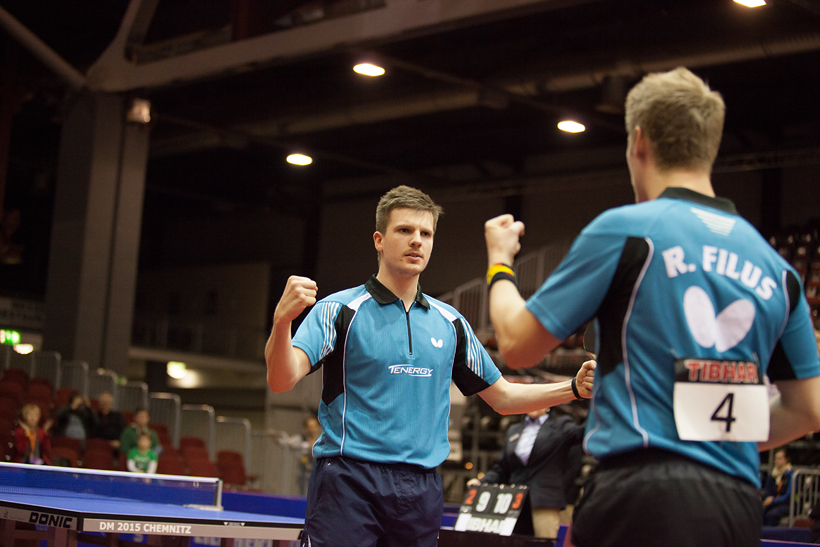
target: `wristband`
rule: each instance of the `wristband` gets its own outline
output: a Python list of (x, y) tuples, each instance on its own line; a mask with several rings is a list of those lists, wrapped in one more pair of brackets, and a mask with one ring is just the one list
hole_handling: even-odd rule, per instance
[(574, 376), (571, 381), (571, 388), (574, 395), (577, 400), (586, 400), (586, 398), (583, 398), (580, 394), (577, 388), (576, 382), (576, 378)]
[(486, 279), (487, 279), (488, 289), (497, 281), (505, 279), (512, 281), (516, 286), (515, 274), (511, 266), (502, 263), (498, 263), (488, 268)]

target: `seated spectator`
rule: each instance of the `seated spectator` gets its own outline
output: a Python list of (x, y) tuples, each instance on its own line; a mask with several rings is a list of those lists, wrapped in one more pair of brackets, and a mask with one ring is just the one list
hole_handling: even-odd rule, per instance
[(38, 423), (41, 417), (41, 411), (38, 405), (28, 404), (21, 409), (21, 419), (18, 426), (14, 432), (14, 450), (13, 461), (18, 463), (41, 464), (50, 464), (49, 454), (50, 450), (50, 439), (43, 428), (39, 427)]
[(791, 493), (791, 486), (792, 468), (789, 457), (785, 448), (780, 448), (775, 451), (774, 458), (774, 466), (764, 488), (763, 511), (764, 526), (777, 526), (782, 518), (788, 516)]
[(145, 433), (149, 435), (151, 440), (151, 448), (157, 455), (161, 454), (162, 448), (157, 433), (149, 427), (150, 417), (148, 410), (144, 408), (138, 408), (134, 414), (134, 422), (124, 429), (120, 439), (120, 451), (124, 454), (129, 454), (131, 450), (137, 447), (137, 442), (139, 435)]
[(95, 429), (92, 436), (95, 438), (101, 438), (109, 441), (110, 445), (114, 450), (115, 456), (119, 453), (121, 436), (126, 426), (124, 416), (119, 412), (113, 410), (113, 398), (110, 393), (104, 392), (99, 395), (98, 399), (99, 407), (96, 413), (96, 420)]
[(127, 455), (127, 469), (132, 472), (150, 473), (152, 474), (156, 472), (158, 463), (158, 455), (151, 449), (152, 443), (152, 439), (150, 433), (144, 432), (139, 434), (137, 441), (137, 447), (130, 450)]
[(85, 439), (90, 437), (95, 428), (96, 418), (93, 411), (90, 406), (90, 402), (87, 397), (76, 391), (70, 394), (69, 404), (59, 409), (54, 418), (54, 426), (50, 432), (52, 436), (64, 436), (79, 440), (85, 447)]

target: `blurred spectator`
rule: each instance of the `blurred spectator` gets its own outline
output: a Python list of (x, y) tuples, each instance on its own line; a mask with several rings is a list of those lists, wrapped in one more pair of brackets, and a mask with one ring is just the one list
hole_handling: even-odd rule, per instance
[(471, 479), (466, 485), (475, 486), (481, 483), (527, 484), (532, 510), (535, 537), (556, 538), (559, 528), (561, 511), (567, 504), (566, 500), (565, 475), (569, 448), (582, 442), (585, 427), (577, 424), (568, 416), (550, 417), (546, 408), (526, 414), (525, 421), (514, 424), (509, 428), (499, 461), (480, 479)]
[(317, 418), (313, 417), (307, 417), (303, 423), (303, 432), (301, 440), (301, 445), (302, 453), (299, 466), (299, 487), (300, 495), (306, 496), (309, 479), (313, 469), (315, 462), (313, 455), (313, 445), (315, 444), (322, 432), (321, 426)]
[(162, 449), (158, 435), (154, 430), (149, 427), (150, 417), (148, 410), (144, 408), (137, 408), (134, 414), (134, 422), (124, 429), (120, 439), (120, 453), (128, 455), (132, 449), (137, 448), (137, 442), (140, 435), (145, 434), (149, 435), (151, 442), (151, 450), (160, 456)]
[(104, 392), (98, 396), (98, 410), (96, 413), (96, 424), (92, 437), (108, 440), (115, 452), (115, 456), (119, 452), (120, 446), (120, 439), (125, 428), (125, 419), (121, 413), (113, 410), (113, 398), (110, 393)]
[(41, 417), (41, 411), (38, 405), (28, 403), (21, 408), (21, 419), (14, 433), (14, 450), (13, 461), (20, 463), (39, 464), (50, 464), (49, 454), (50, 450), (50, 439), (43, 428), (39, 427), (38, 423)]
[(785, 448), (778, 448), (774, 454), (774, 466), (764, 488), (763, 511), (763, 520), (765, 526), (777, 526), (782, 518), (788, 516), (791, 491), (792, 464)]
[(96, 419), (95, 415), (90, 406), (90, 400), (77, 391), (75, 391), (70, 394), (69, 404), (59, 409), (54, 418), (54, 425), (50, 432), (52, 436), (64, 436), (76, 439), (80, 441), (84, 448), (86, 438), (89, 438), (95, 429)]
[(139, 433), (137, 440), (137, 447), (130, 450), (127, 455), (127, 469), (132, 472), (151, 473), (155, 473), (158, 465), (158, 455), (151, 449), (152, 443), (152, 437), (148, 432)]

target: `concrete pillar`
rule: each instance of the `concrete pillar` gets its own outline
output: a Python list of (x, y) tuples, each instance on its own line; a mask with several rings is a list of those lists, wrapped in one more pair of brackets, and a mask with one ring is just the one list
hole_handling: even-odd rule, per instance
[(65, 359), (86, 360), (92, 368), (103, 367), (121, 374), (126, 372), (131, 335), (148, 146), (149, 126), (125, 122), (127, 98), (115, 94), (89, 93), (79, 96), (68, 106), (61, 137), (47, 286), (43, 349), (59, 351)]

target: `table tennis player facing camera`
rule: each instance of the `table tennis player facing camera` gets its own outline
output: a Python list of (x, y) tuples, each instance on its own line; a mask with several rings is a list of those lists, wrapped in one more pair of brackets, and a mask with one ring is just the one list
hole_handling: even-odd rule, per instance
[[(648, 75), (631, 90), (626, 100), (627, 160), (637, 204), (606, 211), (585, 227), (558, 268), (526, 303), (518, 293), (513, 274), (502, 272), (490, 291), (490, 314), (503, 358), (514, 367), (529, 367), (585, 322), (595, 317), (598, 370), (583, 447), (601, 463), (574, 512), (572, 542), (579, 547), (633, 546), (743, 546), (760, 544), (759, 451), (774, 448), (820, 428), (820, 368), (807, 303), (795, 271), (737, 211), (730, 200), (715, 197), (710, 174), (721, 139), (725, 107), (721, 96), (688, 70), (681, 68), (665, 73)], [(525, 226), (508, 214), (485, 223), (489, 265), (497, 271), (513, 264)], [(770, 402), (763, 382), (764, 374), (779, 388), (780, 396)]]
[[(426, 193), (401, 185), (386, 193), (378, 202), (373, 240), (378, 259), (378, 272), (363, 285), (331, 295), (317, 302), (318, 287), (311, 278), (290, 277), (274, 315), (273, 329), (266, 348), (269, 387), (275, 392), (287, 391), (310, 372), (323, 369), (323, 387), (318, 416), (323, 430), (312, 451), (317, 461), (309, 482), (303, 545), (310, 547), (436, 546), (443, 509), (442, 482), (435, 469), (449, 454), (448, 431), (451, 379), (465, 395), (477, 394), (501, 414), (519, 414), (592, 395), (593, 365), (584, 365), (573, 380), (544, 386), (515, 384), (505, 381), (464, 318), (454, 308), (422, 293), (418, 280), (430, 260), (440, 209)], [(291, 324), (307, 306), (312, 307), (291, 339)]]

